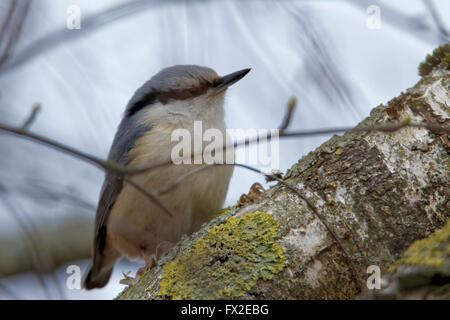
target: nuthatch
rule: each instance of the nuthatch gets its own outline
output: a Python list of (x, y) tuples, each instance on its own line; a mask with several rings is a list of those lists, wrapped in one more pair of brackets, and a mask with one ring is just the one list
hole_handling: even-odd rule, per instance
[[(158, 199), (175, 215), (171, 217), (158, 206), (116, 174), (110, 172), (106, 174), (96, 214), (92, 263), (84, 279), (84, 285), (86, 289), (100, 288), (106, 285), (111, 275), (115, 262), (123, 257), (143, 260), (149, 265), (153, 263), (184, 234), (189, 234), (199, 229), (202, 224), (215, 216), (222, 207), (233, 170), (233, 166), (217, 166), (192, 175), (181, 185), (161, 195)], [(170, 140), (173, 130), (181, 128), (189, 130), (193, 136), (194, 121), (202, 121), (202, 129), (216, 128), (226, 136), (226, 127), (224, 119), (224, 93), (229, 86), (244, 77), (251, 69), (246, 69), (221, 77), (211, 68), (192, 65), (180, 65), (163, 69), (136, 91), (127, 106), (111, 147), (108, 158), (120, 164), (134, 167), (171, 161), (171, 150), (174, 143)], [(178, 178), (199, 167), (199, 164), (172, 164), (134, 175), (133, 180), (148, 190), (161, 190), (174, 184)]]

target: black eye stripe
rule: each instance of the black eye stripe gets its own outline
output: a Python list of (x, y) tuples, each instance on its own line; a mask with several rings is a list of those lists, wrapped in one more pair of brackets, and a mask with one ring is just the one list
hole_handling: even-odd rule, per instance
[(136, 113), (145, 107), (152, 104), (156, 102), (157, 98), (156, 94), (154, 92), (150, 92), (134, 103), (134, 104), (129, 107), (126, 116), (129, 117), (133, 116)]
[[(163, 104), (167, 104), (171, 100), (184, 100), (196, 97), (206, 93), (209, 88), (213, 85), (209, 82), (204, 82), (195, 87), (192, 87), (184, 89), (176, 89), (168, 91), (152, 91), (146, 94), (131, 105), (127, 107), (126, 117), (130, 117), (142, 109), (158, 101)], [(216, 84), (219, 85), (220, 83)]]
[(214, 80), (212, 84), (212, 87), (216, 87), (221, 84), (223, 83), (223, 79), (221, 78), (218, 78), (214, 79)]

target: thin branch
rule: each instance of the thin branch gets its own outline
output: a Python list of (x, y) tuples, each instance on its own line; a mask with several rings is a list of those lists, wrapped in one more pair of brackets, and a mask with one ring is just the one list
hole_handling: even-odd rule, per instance
[[(95, 165), (107, 171), (116, 173), (121, 176), (126, 176), (149, 171), (172, 164), (170, 161), (138, 167), (129, 167), (121, 165), (113, 161), (106, 161), (55, 141), (29, 132), (25, 130), (34, 119), (39, 109), (35, 106), (27, 120), (21, 128), (17, 128), (0, 123), (0, 131), (25, 137), (58, 150), (72, 155), (79, 159)], [(379, 125), (339, 128), (323, 129), (300, 131), (287, 133), (286, 131), (278, 136), (283, 137), (299, 137), (328, 134), (340, 132), (366, 132), (370, 131), (389, 132), (393, 132), (406, 127), (426, 128), (438, 133), (450, 133), (450, 126), (446, 126), (435, 123), (428, 122), (420, 123), (414, 123), (409, 121)], [(145, 195), (171, 217), (174, 215), (157, 199), (157, 195), (147, 191), (141, 186), (137, 187), (135, 182), (129, 179), (125, 180)], [(271, 139), (272, 135), (261, 137), (259, 136), (234, 143), (234, 147), (246, 146), (259, 141), (261, 139)], [(226, 145), (223, 149), (225, 152), (230, 146)]]
[[(0, 64), (0, 73), (10, 70), (34, 58), (43, 52), (86, 35), (104, 26), (131, 15), (142, 12), (154, 6), (175, 3), (181, 1), (141, 0), (135, 0), (119, 4), (109, 8), (99, 13), (90, 15), (83, 18), (83, 28), (74, 32), (70, 32), (65, 28), (56, 30), (40, 38), (18, 52), (12, 59), (8, 59), (2, 64)], [(426, 42), (432, 42), (430, 35), (432, 28), (419, 17), (413, 17), (407, 16), (400, 11), (387, 6), (383, 4), (383, 15), (389, 23), (396, 25), (400, 30), (408, 32), (411, 36), (415, 36)], [(374, 4), (372, 0), (353, 0), (348, 2), (365, 10), (369, 5)], [(411, 28), (416, 31), (411, 33)]]
[[(42, 136), (25, 131), (18, 128), (0, 123), (0, 131), (24, 137), (42, 144), (46, 145), (62, 152), (70, 154), (81, 160), (85, 161), (110, 172), (114, 172), (120, 175), (131, 175), (153, 170), (162, 167), (172, 164), (172, 161), (161, 162), (159, 163), (133, 167), (121, 165), (113, 161), (106, 161), (102, 159)], [(358, 132), (369, 132), (373, 131), (382, 132), (394, 132), (406, 127), (423, 128), (428, 129), (437, 134), (445, 133), (450, 135), (450, 126), (442, 125), (437, 123), (427, 122), (418, 123), (408, 121), (376, 125), (352, 127), (342, 127), (306, 130), (286, 132), (278, 136), (281, 138), (296, 138), (307, 137), (317, 135), (326, 135), (335, 133)], [(269, 133), (270, 135), (258, 136), (235, 142), (234, 147), (248, 146), (261, 140), (270, 140), (273, 136)], [(223, 152), (232, 146), (230, 145), (223, 146)]]
[(361, 290), (360, 282), (360, 278), (357, 271), (355, 266), (348, 252), (343, 245), (334, 231), (329, 225), (326, 219), (323, 215), (319, 213), (318, 209), (313, 205), (311, 201), (296, 188), (285, 182), (285, 181), (274, 175), (268, 175), (270, 178), (275, 180), (282, 184), (301, 198), (313, 212), (321, 221), (340, 249), (343, 253), (345, 258), (351, 269), (352, 275), (355, 282), (356, 289), (359, 291)]
[[(20, 297), (17, 295), (4, 284), (0, 281), (0, 290), (4, 292), (8, 295), (13, 299), (16, 300), (20, 300)], [(0, 273), (0, 278), (2, 277)]]
[(25, 121), (21, 128), (20, 129), (24, 131), (28, 130), (31, 125), (35, 120), (37, 116), (37, 115), (41, 109), (41, 107), (39, 104), (35, 104), (29, 116)]
[[(20, 204), (16, 203), (12, 203), (6, 196), (2, 197), (0, 195), (0, 200), (4, 205), (11, 213), (12, 218), (16, 221), (24, 236), (27, 250), (28, 250), (32, 261), (34, 265), (37, 272), (37, 277), (42, 287), (47, 298), (50, 298), (50, 291), (45, 281), (44, 276), (42, 271), (47, 269), (48, 262), (50, 261), (50, 257), (45, 255), (37, 246), (38, 241), (31, 231), (35, 226), (28, 227), (30, 224), (30, 220), (24, 217), (26, 214)], [(7, 188), (0, 183), (0, 190), (4, 193), (6, 193)]]
[[(420, 128), (425, 128), (437, 134), (445, 133), (450, 134), (450, 126), (447, 126), (430, 122), (423, 122), (421, 123), (411, 122), (409, 118), (408, 120), (401, 122), (381, 124), (382, 125), (376, 125), (352, 127), (342, 127), (294, 131), (276, 135), (280, 138), (300, 138), (318, 135), (327, 135), (335, 133), (360, 132), (369, 132), (373, 131), (380, 132), (386, 132), (391, 133), (407, 127)], [(119, 171), (123, 174), (134, 174), (149, 171), (172, 164), (171, 160), (154, 164), (149, 164), (132, 168), (128, 167)], [(263, 140), (271, 140), (273, 137), (271, 133), (266, 134), (234, 142), (233, 145), (225, 145), (222, 150), (222, 153), (233, 146), (235, 148), (243, 146), (248, 146)], [(184, 158), (188, 161), (192, 156)]]
[(373, 131), (391, 133), (407, 127), (420, 128), (424, 128), (429, 130), (437, 134), (441, 134), (443, 133), (450, 134), (450, 126), (442, 125), (437, 123), (431, 122), (426, 121), (421, 123), (415, 122), (411, 122), (408, 118), (408, 120), (400, 122), (380, 124), (378, 125), (363, 126), (353, 127), (340, 127), (308, 130), (294, 131), (288, 133), (280, 134), (280, 137), (296, 137), (296, 138), (309, 136), (320, 135), (324, 135), (340, 133), (355, 132), (369, 132)]
[(279, 127), (280, 133), (281, 134), (285, 133), (286, 130), (289, 126), (292, 118), (293, 112), (296, 106), (296, 98), (294, 97), (292, 98), (291, 98), (288, 104), (287, 112), (286, 113), (282, 123)]
[(382, 8), (382, 23), (386, 22), (390, 24), (398, 30), (418, 39), (423, 42), (435, 45), (435, 41), (436, 29), (425, 19), (423, 19), (423, 14), (417, 15), (409, 15), (406, 10), (397, 9), (393, 6), (389, 6), (386, 1), (372, 0), (347, 0), (348, 3), (364, 11), (364, 15), (367, 8), (371, 5), (376, 5)]
[[(26, 129), (35, 118), (37, 113), (40, 109), (40, 107), (35, 106), (22, 127), (18, 128), (0, 124), (0, 131), (11, 133), (20, 136), (26, 137), (38, 142), (54, 148), (65, 153), (71, 154), (77, 158), (102, 168), (107, 171), (114, 172), (120, 175), (125, 175), (128, 168), (112, 161), (105, 161), (101, 159), (65, 145), (57, 142), (29, 132)], [(157, 205), (163, 209), (169, 216), (173, 217), (173, 214), (165, 207), (162, 204), (152, 193), (147, 191), (132, 180), (126, 179), (128, 183), (129, 183), (146, 196)]]
[(17, 3), (17, 0), (11, 0), (9, 8), (1, 27), (0, 28), (0, 46), (2, 41), (5, 39), (7, 39), (7, 37), (5, 36), (8, 29), (9, 24), (12, 19), (12, 17), (15, 7)]
[(0, 53), (0, 66), (9, 58), (12, 51), (17, 43), (21, 33), (23, 24), (27, 15), (30, 4), (30, 0), (26, 0), (21, 2), (15, 1), (12, 2), (8, 12), (7, 16), (0, 32), (0, 40), (4, 40), (5, 45), (0, 47), (2, 50)]
[(0, 73), (10, 70), (30, 60), (43, 52), (62, 44), (76, 39), (115, 21), (130, 15), (142, 12), (147, 9), (153, 6), (163, 4), (173, 3), (175, 1), (166, 1), (156, 0), (152, 1), (146, 0), (134, 0), (119, 4), (109, 8), (99, 13), (83, 17), (83, 28), (74, 32), (68, 32), (67, 28), (58, 29), (40, 38), (23, 49), (19, 52), (11, 59), (6, 60), (3, 64), (0, 64)]
[(79, 159), (105, 169), (105, 161), (101, 160), (101, 159), (81, 151), (75, 149), (63, 144), (48, 138), (43, 137), (37, 134), (30, 133), (29, 131), (25, 131), (20, 128), (13, 127), (5, 124), (0, 124), (0, 131), (24, 137), (29, 139), (35, 142), (48, 146), (60, 151), (71, 155)]
[(177, 187), (184, 181), (191, 176), (192, 176), (198, 173), (216, 165), (217, 164), (209, 164), (192, 170), (181, 176), (171, 185), (164, 189), (160, 190), (155, 194), (159, 196), (163, 195), (173, 190)]
[(441, 42), (449, 42), (450, 40), (450, 33), (447, 29), (438, 12), (436, 9), (434, 2), (431, 0), (423, 0), (422, 2), (429, 12), (439, 32), (439, 35), (441, 39)]
[(146, 196), (159, 207), (167, 214), (171, 217), (174, 217), (174, 214), (162, 203), (158, 197), (158, 195), (149, 190), (146, 189), (128, 177), (124, 177), (124, 181), (125, 181), (135, 188), (137, 190), (144, 194)]

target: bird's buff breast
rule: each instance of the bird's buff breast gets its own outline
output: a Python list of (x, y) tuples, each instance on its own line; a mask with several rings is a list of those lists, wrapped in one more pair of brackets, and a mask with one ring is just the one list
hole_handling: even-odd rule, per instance
[[(156, 246), (161, 242), (166, 241), (176, 243), (183, 234), (189, 234), (198, 229), (202, 224), (216, 215), (222, 207), (233, 170), (233, 166), (214, 166), (191, 176), (169, 192), (159, 196), (160, 201), (175, 215), (171, 217), (135, 188), (125, 182), (122, 190), (117, 198), (108, 218), (107, 229), (107, 243), (123, 255), (133, 259), (144, 259), (155, 253)], [(129, 155), (131, 161), (129, 166), (137, 166), (146, 164), (166, 162), (170, 161), (171, 144), (170, 137), (166, 132), (171, 132), (170, 123), (156, 126), (137, 141), (135, 146)], [(163, 190), (173, 185), (179, 177), (203, 165), (172, 164), (131, 177), (133, 180), (148, 190), (155, 191)]]

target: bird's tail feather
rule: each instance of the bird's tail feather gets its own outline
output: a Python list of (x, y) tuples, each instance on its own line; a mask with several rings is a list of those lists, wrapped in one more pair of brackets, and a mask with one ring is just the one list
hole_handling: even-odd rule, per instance
[(104, 287), (108, 282), (111, 276), (113, 270), (113, 266), (108, 268), (103, 268), (99, 270), (95, 270), (98, 269), (91, 266), (90, 267), (88, 272), (87, 272), (85, 277), (83, 281), (83, 287), (88, 290)]

